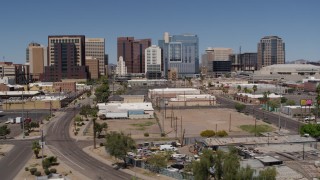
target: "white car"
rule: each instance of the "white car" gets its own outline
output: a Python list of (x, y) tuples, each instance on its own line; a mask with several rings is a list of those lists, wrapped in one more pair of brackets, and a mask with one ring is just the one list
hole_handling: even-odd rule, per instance
[(184, 154), (173, 154), (170, 156), (174, 159), (180, 158), (184, 158), (187, 156)]
[(166, 168), (168, 169), (167, 170), (171, 172), (179, 172), (179, 169), (175, 168), (173, 168), (170, 166)]

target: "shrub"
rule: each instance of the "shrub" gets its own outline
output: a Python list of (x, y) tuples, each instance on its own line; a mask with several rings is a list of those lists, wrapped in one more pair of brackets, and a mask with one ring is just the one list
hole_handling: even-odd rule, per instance
[(51, 173), (56, 173), (58, 171), (54, 168), (53, 168), (51, 169), (50, 170)]
[(222, 137), (228, 136), (228, 133), (224, 130), (220, 131), (219, 130), (216, 134), (217, 136)]
[(39, 171), (37, 171), (33, 174), (36, 176), (41, 176), (41, 172)]
[(47, 158), (42, 161), (42, 166), (44, 169), (48, 169), (51, 165), (51, 163)]
[(165, 133), (161, 133), (161, 137), (165, 137)]
[(44, 172), (46, 175), (49, 175), (50, 173), (49, 169), (45, 169)]
[(216, 133), (212, 130), (204, 130), (206, 131), (202, 131), (200, 134), (201, 137), (207, 137), (207, 138), (215, 136)]
[(235, 104), (235, 109), (239, 112), (240, 112), (246, 108), (246, 105), (238, 103)]
[(85, 125), (84, 121), (83, 123), (82, 121), (81, 125)]
[(149, 133), (147, 132), (145, 132), (144, 135), (145, 137), (149, 137)]
[(25, 136), (29, 136), (29, 133), (27, 132), (25, 132)]
[(104, 146), (104, 143), (100, 143), (100, 146)]
[(25, 167), (25, 171), (29, 171), (29, 168), (27, 167)]
[(80, 131), (80, 128), (77, 128), (76, 131)]
[(75, 133), (74, 131), (74, 135), (77, 135), (78, 134), (77, 130)]
[(31, 168), (30, 171), (31, 175), (34, 175), (37, 170), (37, 168)]

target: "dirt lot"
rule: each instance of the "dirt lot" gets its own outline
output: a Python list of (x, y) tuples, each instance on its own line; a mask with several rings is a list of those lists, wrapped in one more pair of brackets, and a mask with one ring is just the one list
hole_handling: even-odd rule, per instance
[[(171, 110), (167, 110), (166, 115), (167, 117), (164, 121), (164, 126), (165, 132), (169, 138), (173, 138), (177, 135), (180, 138), (181, 130), (181, 116), (182, 118), (182, 130), (185, 129), (185, 137), (198, 137), (201, 131), (209, 129), (216, 131), (223, 130), (227, 131), (231, 135), (248, 135), (249, 133), (245, 132), (239, 128), (242, 124), (243, 125), (255, 124), (254, 117), (243, 114), (231, 109), (188, 109), (186, 110), (173, 110), (173, 113)], [(158, 125), (155, 119), (143, 119), (139, 120), (127, 119), (119, 119), (113, 120), (99, 121), (108, 123), (108, 132), (113, 131), (122, 131), (125, 133), (131, 134), (133, 138), (137, 139), (141, 138), (145, 138), (143, 133), (148, 132), (149, 134), (149, 138), (159, 138), (161, 133)], [(163, 113), (156, 110), (157, 117), (159, 118), (159, 122), (162, 127), (163, 124)], [(177, 117), (177, 134), (175, 128), (175, 122), (174, 117), (172, 123), (172, 128), (171, 125), (171, 114), (175, 117)], [(267, 124), (260, 120), (257, 120), (257, 124)], [(229, 131), (230, 116), (231, 114), (231, 131)]]
[[(254, 124), (255, 122), (253, 116), (248, 116), (242, 113), (239, 113), (234, 110), (228, 109), (188, 109), (184, 110), (173, 110), (173, 117), (177, 117), (177, 136), (179, 137), (181, 133), (181, 116), (182, 118), (182, 129), (185, 129), (185, 137), (198, 137), (201, 131), (209, 129), (214, 131), (218, 130), (223, 130), (227, 131), (229, 135), (239, 135), (244, 134), (242, 135), (249, 134), (239, 129), (240, 125)], [(174, 129), (175, 125), (175, 121), (172, 121), (172, 128), (171, 125), (171, 114), (172, 114), (171, 110), (166, 110), (167, 117), (164, 122), (165, 131), (168, 137), (175, 137), (176, 133)], [(156, 111), (158, 118), (159, 116), (160, 124), (162, 125), (163, 116), (162, 112)], [(229, 132), (230, 116), (231, 114), (231, 131)], [(267, 124), (259, 120), (257, 120), (257, 124)]]

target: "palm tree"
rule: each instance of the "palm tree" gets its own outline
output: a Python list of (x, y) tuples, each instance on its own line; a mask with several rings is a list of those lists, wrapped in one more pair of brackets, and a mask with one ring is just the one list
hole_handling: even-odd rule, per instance
[(268, 110), (268, 106), (269, 96), (270, 92), (268, 91), (269, 92), (264, 92), (263, 94), (263, 98), (262, 99), (265, 105), (266, 105), (266, 109)]
[(252, 89), (254, 93), (254, 95), (257, 90), (257, 86), (255, 84)]
[(244, 92), (247, 93), (248, 93), (248, 88), (246, 87), (244, 87)]
[(238, 92), (242, 91), (241, 90), (241, 86), (239, 84), (237, 87)]
[(32, 145), (32, 149), (36, 157), (37, 159), (41, 148), (39, 142), (37, 141), (33, 141)]

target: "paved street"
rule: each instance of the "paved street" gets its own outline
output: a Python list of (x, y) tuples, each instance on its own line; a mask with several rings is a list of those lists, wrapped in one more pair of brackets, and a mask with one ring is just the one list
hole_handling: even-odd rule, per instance
[(16, 141), (18, 140), (12, 141), (6, 140), (2, 140), (1, 139), (0, 144), (13, 144), (14, 146), (12, 150), (3, 157), (0, 161), (0, 179), (5, 180), (12, 180), (18, 174), (21, 169), (23, 169), (26, 163), (31, 157), (32, 156), (31, 143), (33, 141), (27, 140), (22, 140)]
[[(273, 124), (279, 127), (279, 114), (275, 114), (271, 112), (265, 111), (261, 109), (258, 108), (261, 106), (255, 105), (247, 105), (245, 111), (252, 115), (253, 113), (255, 117), (260, 119), (262, 120), (263, 118), (265, 122), (268, 122)], [(301, 125), (303, 125), (304, 124), (290, 118), (285, 117), (280, 115), (280, 127), (285, 129), (289, 130), (291, 134), (298, 134), (298, 130)], [(234, 106), (235, 102), (229, 99), (223, 97), (217, 96), (217, 101), (229, 108), (234, 108)]]
[(76, 141), (70, 138), (69, 133), (69, 125), (74, 115), (73, 108), (68, 108), (63, 116), (54, 122), (49, 125), (46, 137), (46, 143), (53, 153), (58, 156), (58, 159), (64, 161), (68, 165), (79, 172), (88, 177), (88, 179), (97, 180), (108, 179), (117, 180), (130, 179), (131, 176), (124, 173), (120, 171), (115, 170), (111, 167), (88, 155), (78, 146)]

